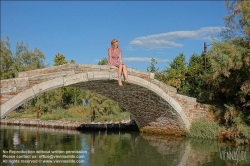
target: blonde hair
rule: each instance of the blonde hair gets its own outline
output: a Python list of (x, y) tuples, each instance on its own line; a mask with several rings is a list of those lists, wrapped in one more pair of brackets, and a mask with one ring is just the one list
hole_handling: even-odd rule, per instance
[(112, 40), (111, 41), (111, 47), (113, 47), (114, 43), (118, 42), (118, 40), (114, 39)]

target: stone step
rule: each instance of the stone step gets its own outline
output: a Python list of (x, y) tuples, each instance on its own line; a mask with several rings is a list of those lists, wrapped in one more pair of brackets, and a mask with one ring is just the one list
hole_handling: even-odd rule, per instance
[(5, 94), (3, 94), (0, 96), (1, 100), (4, 99), (8, 99), (8, 100), (14, 97), (15, 96), (17, 95)]
[(17, 95), (13, 95), (3, 94), (1, 95), (0, 96), (0, 105), (4, 104), (6, 102), (15, 96)]
[(31, 81), (37, 81), (41, 82), (38, 80), (47, 80), (54, 79), (54, 78), (63, 76), (72, 75), (76, 73), (73, 71), (59, 71), (61, 72), (47, 73), (42, 74), (38, 75), (35, 75), (28, 78), (30, 82)]
[(1, 103), (3, 103), (9, 100), (10, 99), (5, 98), (1, 98), (0, 101), (1, 99)]

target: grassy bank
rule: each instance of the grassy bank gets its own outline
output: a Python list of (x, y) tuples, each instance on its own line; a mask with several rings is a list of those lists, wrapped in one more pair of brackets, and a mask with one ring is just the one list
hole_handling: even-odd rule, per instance
[(239, 120), (232, 125), (219, 124), (218, 122), (213, 119), (209, 118), (203, 118), (201, 119), (196, 121), (192, 123), (190, 129), (187, 133), (187, 137), (193, 138), (212, 139), (216, 139), (224, 143), (238, 145), (250, 145), (250, 126)]
[[(74, 122), (90, 122), (91, 116), (90, 107), (77, 106), (66, 109), (54, 109), (49, 112), (44, 113), (42, 112), (39, 113), (39, 117), (37, 117), (36, 111), (34, 109), (30, 110), (29, 109), (27, 110), (21, 109), (19, 113), (16, 113), (16, 111), (12, 111), (8, 116), (9, 119), (14, 118), (24, 118), (35, 119), (40, 118), (38, 119), (45, 120), (62, 120)], [(118, 114), (113, 114), (105, 115), (99, 114), (97, 111), (96, 116), (94, 122), (117, 122), (126, 121), (130, 120), (130, 114), (127, 112), (122, 112)]]

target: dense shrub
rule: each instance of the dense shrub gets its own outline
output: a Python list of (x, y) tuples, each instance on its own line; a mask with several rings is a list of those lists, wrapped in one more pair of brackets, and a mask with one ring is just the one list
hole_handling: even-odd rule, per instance
[(188, 132), (187, 131), (187, 135), (188, 137), (199, 138), (212, 139), (216, 139), (218, 136), (220, 129), (219, 130), (219, 125), (215, 122), (208, 121), (204, 118), (201, 119), (196, 121), (192, 123)]

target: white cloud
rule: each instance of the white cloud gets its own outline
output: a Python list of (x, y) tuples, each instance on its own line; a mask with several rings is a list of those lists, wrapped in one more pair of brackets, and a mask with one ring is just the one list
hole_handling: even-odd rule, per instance
[[(124, 56), (123, 61), (132, 62), (151, 62), (151, 59), (153, 58), (146, 57), (129, 57), (125, 58)], [(169, 60), (167, 59), (154, 58), (157, 62), (169, 62)]]
[(161, 51), (157, 52), (157, 54), (160, 54), (165, 55), (169, 54), (169, 53)]
[(131, 46), (133, 45), (129, 45), (124, 47), (128, 50), (138, 50), (134, 48)]
[(164, 33), (157, 34), (140, 37), (135, 38), (134, 40), (130, 41), (128, 48), (132, 49), (132, 46), (147, 47), (145, 48), (153, 49), (172, 48), (177, 47), (181, 47), (184, 45), (176, 41), (187, 39), (196, 40), (211, 40), (213, 35), (215, 35), (219, 33), (224, 27), (203, 27), (198, 30), (186, 31), (176, 31)]

